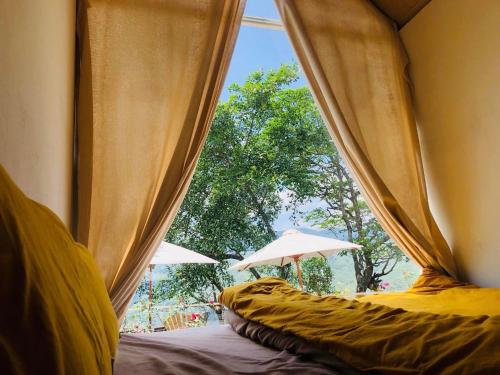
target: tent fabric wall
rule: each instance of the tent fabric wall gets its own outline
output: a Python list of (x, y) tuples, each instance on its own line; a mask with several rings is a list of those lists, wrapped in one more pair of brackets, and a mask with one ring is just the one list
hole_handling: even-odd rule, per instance
[(73, 134), (74, 110), (75, 1), (62, 0), (44, 2), (25, 0), (0, 1), (0, 162), (27, 195), (51, 208), (69, 228), (71, 216)]
[(284, 23), (317, 102), (338, 149), (342, 154), (373, 212), (381, 224), (405, 253), (415, 260), (420, 266), (428, 266), (456, 277), (454, 259), (430, 212), (421, 162), (420, 147), (405, 72), (407, 61), (395, 28), (370, 2), (364, 0), (317, 2), (308, 2), (289, 0), (276, 0)]
[(500, 32), (500, 2), (496, 0), (440, 0), (431, 2), (399, 32), (410, 59), (410, 73), (414, 88), (415, 111), (421, 142), (424, 166), (432, 210), (445, 237), (451, 246), (460, 272), (464, 278), (484, 287), (500, 287), (500, 232), (498, 228), (500, 221), (500, 180), (499, 176), (500, 154)]
[(140, 1), (127, 0), (118, 2), (103, 0), (91, 0), (82, 4), (79, 20), (80, 28), (80, 81), (78, 105), (78, 209), (77, 236), (92, 252), (102, 272), (115, 309), (119, 317), (123, 315), (148, 263), (166, 232), (185, 194), (207, 135), (231, 56), (244, 8), (244, 1), (179, 0), (167, 1), (148, 0)]

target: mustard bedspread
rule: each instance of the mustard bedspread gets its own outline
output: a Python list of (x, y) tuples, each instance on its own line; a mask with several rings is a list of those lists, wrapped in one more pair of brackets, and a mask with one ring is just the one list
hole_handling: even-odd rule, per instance
[(500, 288), (480, 288), (472, 284), (458, 281), (449, 276), (444, 275), (430, 268), (424, 268), (421, 274), (411, 288), (405, 292), (398, 292), (369, 295), (359, 298), (360, 302), (368, 302), (380, 304), (395, 308), (402, 308), (408, 311), (422, 312), (426, 312), (438, 314), (455, 314), (467, 316), (486, 315), (491, 316), (500, 315)]
[(405, 292), (373, 294), (358, 298), (358, 301), (376, 303), (395, 308), (400, 308), (410, 311), (417, 311), (438, 314), (455, 314), (468, 316), (483, 315), (490, 315), (488, 316), (500, 315), (500, 288), (480, 288), (475, 285), (458, 281), (449, 276), (443, 275), (430, 268), (424, 268), (421, 275), (417, 279), (411, 288)]
[(294, 334), (318, 345), (337, 356), (347, 363), (361, 370), (372, 371), (379, 371), (386, 374), (500, 374), (500, 316), (466, 316), (409, 311), (376, 304), (353, 301), (335, 297), (318, 297), (304, 293), (293, 288), (283, 280), (274, 278), (265, 278), (225, 289), (220, 297), (221, 303), (245, 318), (259, 323), (282, 332)]
[(500, 316), (500, 288), (459, 288), (448, 289), (433, 295), (422, 295), (405, 292), (390, 293), (364, 296), (358, 299), (361, 302), (368, 302), (385, 305), (394, 308), (402, 308), (408, 311), (433, 313), (438, 314), (455, 314), (467, 316), (487, 315), (490, 316)]

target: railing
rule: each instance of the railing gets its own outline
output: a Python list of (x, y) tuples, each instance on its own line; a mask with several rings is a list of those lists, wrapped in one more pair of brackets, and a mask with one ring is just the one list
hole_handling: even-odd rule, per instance
[(223, 324), (224, 307), (220, 303), (200, 304), (155, 305), (150, 307), (146, 304), (139, 303), (128, 309), (120, 331), (124, 333), (153, 332), (178, 329), (204, 326), (206, 325)]

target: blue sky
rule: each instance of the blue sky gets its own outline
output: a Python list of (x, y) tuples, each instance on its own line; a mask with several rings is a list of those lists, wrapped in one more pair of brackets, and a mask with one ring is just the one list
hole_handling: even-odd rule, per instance
[[(228, 97), (227, 87), (232, 83), (243, 83), (248, 75), (250, 73), (260, 69), (267, 70), (272, 68), (276, 69), (283, 63), (288, 63), (297, 62), (296, 56), (285, 32), (279, 30), (265, 29), (246, 26), (242, 26), (239, 33), (229, 70), (227, 75), (225, 85), (220, 100), (226, 100)], [(245, 15), (271, 18), (276, 19), (280, 18), (274, 4), (274, 0), (248, 0), (245, 10)], [(307, 85), (303, 76), (297, 84), (299, 86)]]

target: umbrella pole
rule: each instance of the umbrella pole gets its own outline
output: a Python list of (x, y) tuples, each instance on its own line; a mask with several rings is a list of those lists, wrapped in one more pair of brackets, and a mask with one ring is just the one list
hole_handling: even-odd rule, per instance
[(300, 263), (299, 257), (295, 257), (294, 259), (293, 257), (296, 267), (299, 284), (300, 289), (303, 290), (303, 285), (302, 274), (299, 261)]
[(152, 307), (152, 271), (153, 265), (150, 264), (149, 267), (149, 295), (148, 314), (149, 329), (151, 332), (152, 328), (152, 311), (151, 313)]

